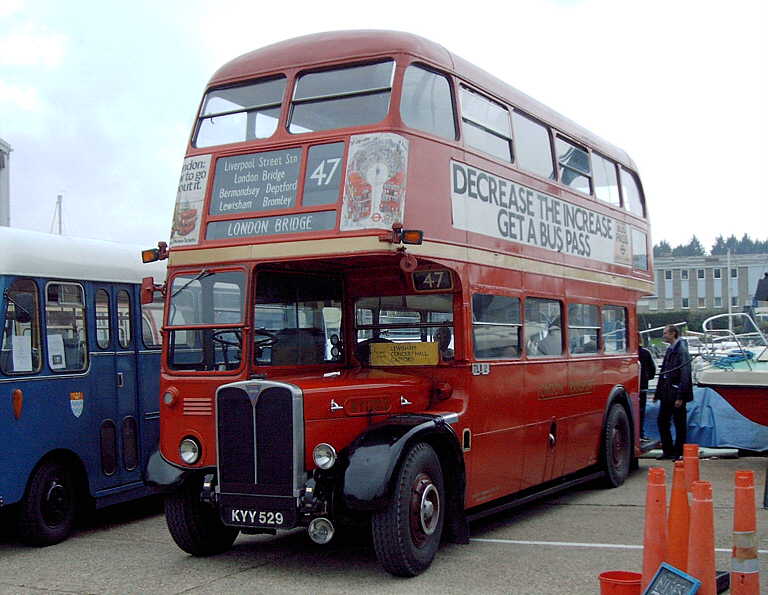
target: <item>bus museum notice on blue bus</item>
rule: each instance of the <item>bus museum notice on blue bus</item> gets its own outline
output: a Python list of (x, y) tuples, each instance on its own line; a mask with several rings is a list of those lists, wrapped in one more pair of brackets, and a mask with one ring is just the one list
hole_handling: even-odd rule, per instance
[(453, 224), (456, 228), (492, 237), (613, 264), (632, 266), (629, 225), (604, 214), (579, 206), (463, 163), (451, 161), (451, 192)]

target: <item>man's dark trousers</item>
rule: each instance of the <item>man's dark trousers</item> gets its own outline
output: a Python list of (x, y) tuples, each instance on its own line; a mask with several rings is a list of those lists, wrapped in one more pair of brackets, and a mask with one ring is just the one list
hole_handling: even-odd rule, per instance
[[(658, 416), (658, 427), (661, 439), (663, 452), (663, 455), (679, 457), (683, 455), (683, 446), (686, 440), (687, 420), (686, 404), (684, 401), (680, 407), (675, 407), (675, 399), (671, 395), (661, 400)], [(671, 433), (671, 422), (674, 421), (675, 429), (675, 440), (673, 445)]]

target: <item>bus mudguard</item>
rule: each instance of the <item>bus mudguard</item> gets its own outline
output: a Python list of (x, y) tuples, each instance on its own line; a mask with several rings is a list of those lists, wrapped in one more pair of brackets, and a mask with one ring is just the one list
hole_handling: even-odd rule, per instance
[[(145, 481), (148, 485), (161, 491), (173, 491), (181, 485), (190, 471), (178, 467), (167, 462), (162, 456), (159, 450), (155, 450), (148, 460), (145, 475)], [(199, 472), (199, 470), (194, 470), (194, 472)]]
[(380, 424), (372, 426), (348, 447), (346, 468), (344, 473), (342, 494), (346, 506), (353, 510), (366, 511), (378, 510), (385, 506), (391, 491), (391, 480), (396, 468), (409, 445), (421, 441), (427, 442), (436, 450), (443, 466), (446, 494), (448, 502), (446, 524), (447, 536), (454, 543), (468, 543), (468, 529), (463, 510), (463, 505), (466, 481), (463, 457), (459, 441), (453, 429), (449, 424), (452, 420), (440, 415), (404, 415), (393, 417)]

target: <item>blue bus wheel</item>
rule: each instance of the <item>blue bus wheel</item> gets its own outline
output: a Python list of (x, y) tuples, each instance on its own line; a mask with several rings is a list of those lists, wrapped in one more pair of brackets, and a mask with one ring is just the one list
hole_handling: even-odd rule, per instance
[(21, 509), (20, 526), (20, 535), (23, 541), (31, 545), (42, 546), (55, 544), (67, 538), (73, 528), (76, 514), (76, 493), (73, 475), (66, 465), (53, 461), (47, 461), (37, 468), (30, 479)]

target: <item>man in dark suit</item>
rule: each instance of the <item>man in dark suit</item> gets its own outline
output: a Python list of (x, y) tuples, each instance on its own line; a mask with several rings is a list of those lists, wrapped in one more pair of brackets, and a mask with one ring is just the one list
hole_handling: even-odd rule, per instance
[[(660, 407), (658, 415), (658, 426), (662, 443), (663, 453), (658, 459), (674, 459), (683, 456), (683, 446), (686, 440), (687, 421), (686, 416), (686, 403), (693, 401), (693, 393), (691, 373), (691, 361), (685, 341), (681, 340), (679, 336), (679, 330), (673, 325), (669, 325), (664, 328), (663, 335), (663, 340), (670, 344), (664, 356), (659, 374), (659, 378), (654, 399), (660, 401)], [(670, 428), (673, 420), (675, 427), (675, 440), (673, 445)]]

